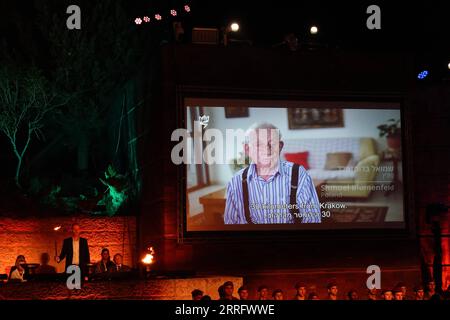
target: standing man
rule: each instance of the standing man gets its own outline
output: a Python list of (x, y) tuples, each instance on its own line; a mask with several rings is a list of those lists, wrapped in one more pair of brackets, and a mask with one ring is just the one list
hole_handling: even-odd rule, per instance
[(60, 255), (55, 257), (56, 262), (60, 263), (61, 260), (65, 259), (65, 266), (66, 270), (71, 265), (76, 265), (80, 267), (83, 274), (86, 275), (87, 273), (86, 266), (90, 261), (90, 257), (88, 244), (87, 239), (80, 237), (81, 231), (80, 225), (77, 223), (72, 224), (72, 237), (64, 239), (62, 249)]

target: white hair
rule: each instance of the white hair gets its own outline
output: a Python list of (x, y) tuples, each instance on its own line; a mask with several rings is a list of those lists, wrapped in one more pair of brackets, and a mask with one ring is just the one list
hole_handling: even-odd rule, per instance
[(272, 129), (277, 131), (279, 136), (279, 140), (281, 141), (282, 140), (282, 136), (280, 130), (274, 125), (268, 122), (255, 122), (249, 127), (245, 133), (245, 143), (249, 143), (250, 138), (250, 134), (253, 132), (255, 132), (260, 129)]

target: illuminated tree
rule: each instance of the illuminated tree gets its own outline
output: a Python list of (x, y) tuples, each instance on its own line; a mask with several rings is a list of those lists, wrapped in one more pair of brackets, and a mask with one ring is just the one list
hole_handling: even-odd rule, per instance
[(24, 157), (29, 147), (33, 137), (44, 138), (42, 131), (45, 116), (63, 104), (57, 95), (51, 88), (44, 77), (35, 69), (24, 71), (15, 70), (9, 67), (1, 66), (0, 69), (0, 130), (7, 138), (11, 144), (13, 152), (17, 161), (15, 176), (15, 183), (20, 189), (20, 175)]

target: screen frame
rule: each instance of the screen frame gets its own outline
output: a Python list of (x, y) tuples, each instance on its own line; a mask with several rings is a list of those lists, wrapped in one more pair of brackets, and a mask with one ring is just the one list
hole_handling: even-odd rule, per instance
[(406, 107), (405, 97), (400, 93), (382, 93), (370, 92), (366, 93), (344, 92), (318, 92), (290, 91), (277, 90), (273, 91), (263, 90), (247, 90), (227, 88), (218, 88), (191, 86), (178, 86), (176, 92), (176, 116), (178, 128), (186, 128), (186, 109), (185, 101), (188, 99), (200, 101), (201, 99), (216, 100), (248, 100), (254, 102), (280, 101), (284, 107), (300, 102), (314, 102), (347, 103), (361, 106), (368, 103), (375, 104), (395, 104), (399, 106), (401, 116), (402, 136), (402, 160), (404, 203), (404, 228), (374, 228), (302, 230), (285, 230), (208, 231), (187, 231), (186, 200), (186, 165), (182, 164), (177, 166), (177, 225), (177, 237), (178, 243), (221, 242), (251, 242), (255, 241), (280, 242), (316, 241), (318, 235), (322, 239), (369, 239), (387, 239), (407, 240), (416, 238), (416, 219), (414, 207), (414, 195), (412, 167), (412, 144), (410, 131), (411, 115)]

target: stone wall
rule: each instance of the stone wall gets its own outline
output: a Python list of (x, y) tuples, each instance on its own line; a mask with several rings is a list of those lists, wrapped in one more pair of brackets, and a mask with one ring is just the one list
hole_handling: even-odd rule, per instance
[(88, 283), (84, 284), (80, 290), (70, 290), (66, 287), (65, 282), (42, 282), (10, 283), (3, 285), (0, 284), (0, 300), (10, 299), (19, 300), (65, 300), (69, 299), (73, 300), (88, 299), (94, 300), (101, 299), (122, 299), (145, 300), (192, 300), (191, 293), (193, 289), (200, 289), (206, 294), (210, 295), (212, 299), (216, 300), (219, 298), (217, 288), (226, 281), (233, 281), (235, 289), (235, 296), (237, 296), (237, 289), (243, 284), (243, 279), (239, 277), (215, 276), (205, 277), (178, 279), (158, 279), (118, 281), (104, 281)]
[[(64, 272), (64, 262), (58, 264), (54, 261), (55, 251), (55, 240), (57, 244), (58, 254), (61, 250), (63, 239), (70, 236), (71, 225), (75, 222), (79, 223), (82, 229), (82, 237), (87, 238), (90, 251), (91, 262), (99, 261), (102, 248), (107, 247), (110, 251), (111, 256), (120, 252), (124, 257), (124, 264), (133, 266), (136, 260), (136, 217), (98, 217), (83, 215), (81, 216), (59, 217), (52, 217), (40, 218), (36, 217), (20, 218), (0, 217), (0, 273), (9, 273), (10, 266), (14, 265), (16, 257), (21, 254), (25, 256), (28, 263), (38, 263), (41, 253), (49, 253), (52, 258), (50, 264), (56, 267), (58, 272)], [(52, 230), (57, 226), (62, 226), (59, 231)]]

